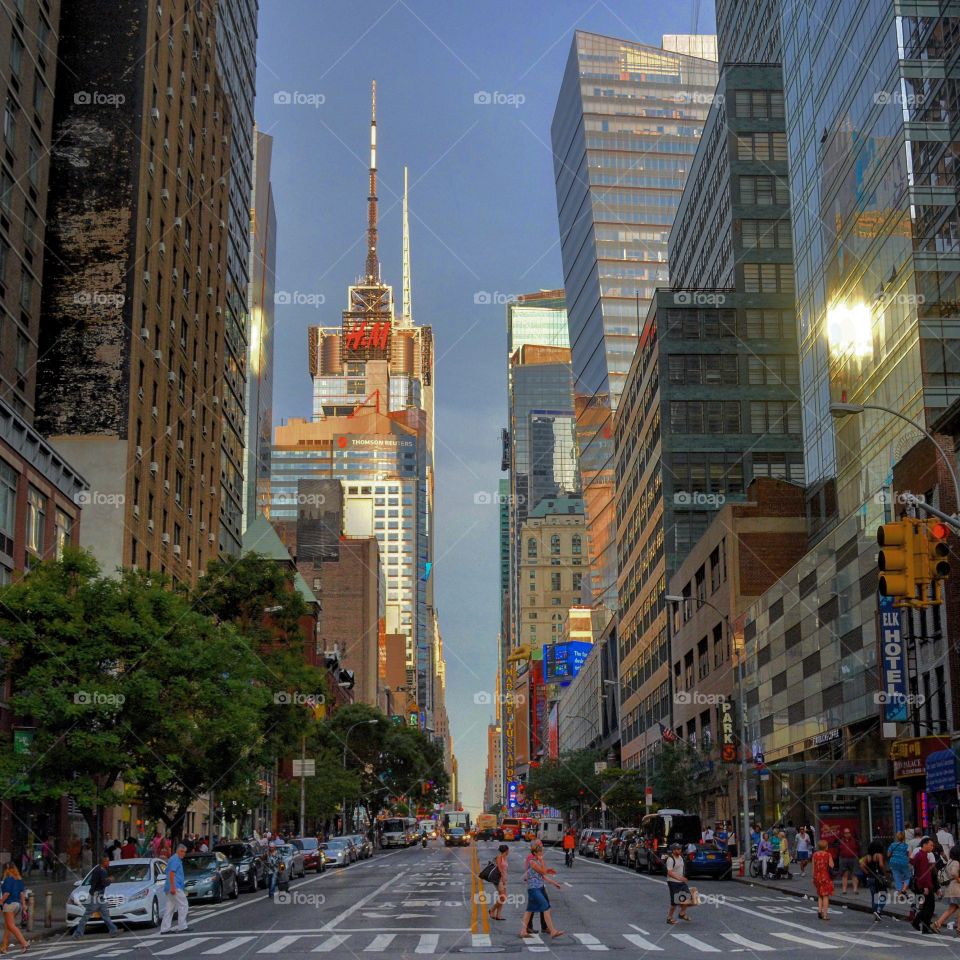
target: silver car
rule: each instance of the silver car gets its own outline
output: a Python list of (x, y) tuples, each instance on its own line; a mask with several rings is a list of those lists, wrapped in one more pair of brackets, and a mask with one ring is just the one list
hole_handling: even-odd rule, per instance
[[(107, 869), (111, 880), (104, 897), (109, 908), (111, 920), (117, 923), (144, 923), (154, 927), (159, 925), (166, 900), (164, 889), (164, 876), (165, 860), (154, 858), (137, 858), (112, 862)], [(74, 928), (85, 910), (90, 893), (91, 870), (84, 879), (77, 881), (66, 902), (66, 921), (68, 928)], [(93, 915), (88, 923), (99, 924), (103, 922), (98, 913)]]
[(351, 835), (347, 838), (352, 840), (357, 850), (358, 859), (369, 859), (373, 854), (373, 844), (366, 836), (360, 835)]
[(278, 872), (278, 886), (285, 890), (289, 888), (290, 881), (305, 876), (304, 852), (292, 844), (280, 844), (275, 847), (276, 856), (284, 868)]
[(346, 867), (356, 859), (353, 845), (347, 838), (339, 837), (328, 840), (322, 847), (328, 864), (337, 867)]

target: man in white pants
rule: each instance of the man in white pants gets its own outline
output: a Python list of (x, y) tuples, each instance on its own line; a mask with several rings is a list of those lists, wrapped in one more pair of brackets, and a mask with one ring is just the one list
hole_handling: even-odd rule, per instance
[(166, 899), (160, 934), (170, 933), (174, 911), (178, 916), (177, 932), (187, 932), (191, 929), (187, 925), (188, 902), (184, 888), (184, 874), (182, 858), (186, 852), (186, 845), (179, 842), (176, 852), (167, 862), (165, 888)]

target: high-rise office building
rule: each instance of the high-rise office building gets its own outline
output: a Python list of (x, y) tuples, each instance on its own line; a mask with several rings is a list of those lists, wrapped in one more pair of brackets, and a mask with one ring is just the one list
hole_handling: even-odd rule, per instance
[(716, 0), (717, 40), (720, 64), (725, 65), (730, 63), (767, 64), (779, 63), (781, 59), (780, 29), (780, 8), (783, 0)]
[(118, 4), (104, 0), (70, 1), (62, 9), (43, 299), (37, 425), (90, 482), (91, 496), (81, 538), (109, 572), (123, 565), (163, 571), (178, 581), (194, 579), (218, 551), (233, 544), (233, 534), (220, 538), (224, 496), (234, 496), (224, 474), (222, 438), (234, 399), (225, 374), (227, 283), (226, 272), (234, 106), (225, 88), (216, 52), (216, 10), (180, 0)]
[(245, 471), (250, 465), (245, 453), (247, 422), (246, 402), (247, 398), (250, 326), (249, 301), (250, 267), (250, 215), (254, 170), (254, 113), (258, 0), (216, 0), (217, 29), (215, 38), (218, 70), (229, 108), (232, 137), (229, 165), (227, 208), (219, 217), (226, 221), (224, 334), (222, 358), (224, 389), (220, 406), (222, 421), (219, 505), (221, 551), (235, 555), (240, 554), (245, 516), (247, 512)]
[[(574, 381), (580, 468), (589, 529), (591, 586), (601, 631), (617, 610), (612, 421), (637, 344), (640, 324), (655, 288), (668, 282), (667, 238), (717, 82), (716, 47), (708, 41), (673, 36), (659, 47), (576, 31), (552, 122), (552, 143)], [(700, 57), (677, 50), (696, 50)]]
[(244, 527), (263, 511), (262, 504), (269, 498), (270, 452), (273, 410), (274, 334), (275, 312), (274, 300), (277, 232), (276, 214), (270, 177), (273, 138), (256, 130), (253, 155), (254, 167), (253, 187), (250, 205), (250, 255), (247, 312), (248, 319), (245, 405)]

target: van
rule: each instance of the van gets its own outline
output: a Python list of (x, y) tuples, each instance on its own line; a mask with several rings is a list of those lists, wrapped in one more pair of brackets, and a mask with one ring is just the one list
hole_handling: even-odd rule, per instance
[(670, 844), (678, 841), (684, 848), (689, 844), (699, 844), (702, 834), (701, 822), (698, 814), (687, 814), (680, 810), (664, 809), (656, 813), (643, 816), (640, 827), (640, 838), (635, 851), (635, 870), (650, 873), (663, 871), (663, 859)]
[(563, 822), (562, 818), (556, 817), (545, 817), (540, 819), (537, 836), (544, 845), (559, 845), (562, 841), (564, 830)]

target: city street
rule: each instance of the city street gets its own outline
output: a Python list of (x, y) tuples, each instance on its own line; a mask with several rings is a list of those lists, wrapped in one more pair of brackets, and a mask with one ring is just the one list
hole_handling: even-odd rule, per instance
[(550, 889), (556, 923), (567, 935), (554, 941), (538, 936), (521, 942), (518, 933), (524, 890), (521, 859), (526, 845), (511, 845), (510, 900), (502, 923), (490, 922), (476, 901), (475, 873), (495, 853), (496, 843), (450, 850), (435, 842), (425, 851), (418, 847), (376, 854), (373, 859), (294, 883), (285, 902), (269, 903), (261, 892), (216, 906), (200, 906), (190, 913), (191, 933), (160, 936), (151, 931), (124, 932), (117, 940), (108, 940), (103, 933), (89, 934), (81, 944), (64, 939), (37, 945), (29, 952), (47, 960), (94, 959), (142, 954), (186, 960), (203, 956), (302, 955), (327, 953), (338, 957), (377, 953), (397, 958), (454, 953), (552, 953), (573, 958), (596, 952), (623, 951), (632, 956), (655, 955), (663, 960), (722, 954), (788, 954), (798, 959), (831, 950), (837, 958), (888, 958), (960, 954), (952, 937), (919, 937), (903, 922), (872, 923), (869, 913), (833, 910), (829, 930), (816, 920), (813, 902), (728, 882), (692, 880), (706, 900), (689, 924), (665, 925), (667, 894), (664, 881), (580, 857), (568, 872), (558, 850), (548, 850), (547, 861), (556, 868), (563, 890)]

